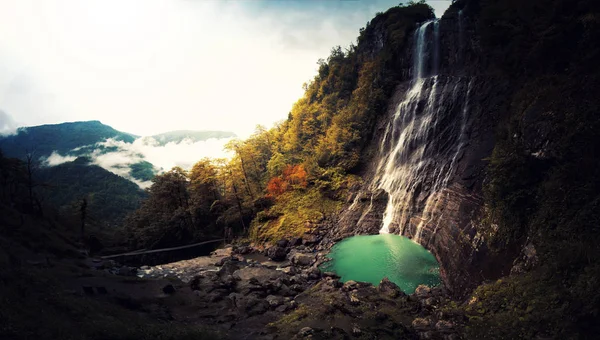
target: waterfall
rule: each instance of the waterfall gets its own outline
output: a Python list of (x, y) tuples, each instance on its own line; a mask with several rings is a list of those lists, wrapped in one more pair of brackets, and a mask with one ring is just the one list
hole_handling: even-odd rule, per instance
[[(439, 74), (440, 55), (439, 44), (439, 21), (424, 22), (415, 32), (413, 47), (412, 77), (410, 87), (386, 126), (379, 147), (379, 159), (375, 176), (371, 185), (371, 190), (382, 189), (388, 193), (388, 202), (384, 213), (380, 234), (393, 232), (403, 234), (412, 233), (414, 241), (420, 242), (424, 226), (431, 222), (438, 222), (441, 216), (434, 220), (433, 214), (442, 200), (440, 193), (449, 183), (466, 140), (468, 116), (468, 100), (463, 99), (463, 94), (471, 91), (470, 81), (467, 90), (464, 79), (445, 77)], [(405, 230), (406, 226), (411, 226), (412, 230)]]

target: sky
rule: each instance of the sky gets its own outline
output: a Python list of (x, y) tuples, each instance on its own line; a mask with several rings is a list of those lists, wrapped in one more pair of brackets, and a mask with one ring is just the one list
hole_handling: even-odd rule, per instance
[[(0, 133), (9, 132), (17, 127), (85, 120), (98, 120), (119, 130), (143, 136), (174, 130), (216, 130), (233, 131), (242, 138), (251, 134), (258, 123), (270, 128), (276, 122), (286, 118), (294, 102), (303, 95), (302, 84), (313, 78), (316, 73), (318, 59), (327, 57), (332, 47), (337, 45), (346, 46), (356, 41), (359, 29), (378, 12), (399, 4), (398, 0), (223, 0), (0, 0), (0, 128)], [(431, 1), (439, 18), (451, 1)]]

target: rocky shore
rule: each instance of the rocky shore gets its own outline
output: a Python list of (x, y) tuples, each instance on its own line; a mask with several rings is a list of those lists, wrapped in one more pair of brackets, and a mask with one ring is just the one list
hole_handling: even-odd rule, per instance
[(326, 260), (328, 249), (335, 243), (326, 237), (325, 227), (300, 238), (280, 241), (269, 247), (254, 247), (248, 244), (229, 245), (215, 251), (209, 256), (155, 266), (144, 266), (138, 269), (125, 267), (109, 270), (117, 275), (136, 276), (144, 282), (162, 282), (153, 289), (163, 288), (160, 293), (165, 313), (173, 320), (210, 327), (229, 339), (298, 339), (303, 338), (326, 339), (366, 338), (457, 339), (454, 323), (437, 310), (446, 299), (446, 293), (443, 288), (420, 286), (414, 294), (407, 295), (385, 277), (377, 287), (367, 283), (349, 281), (343, 284), (335, 273), (321, 272), (318, 266)]

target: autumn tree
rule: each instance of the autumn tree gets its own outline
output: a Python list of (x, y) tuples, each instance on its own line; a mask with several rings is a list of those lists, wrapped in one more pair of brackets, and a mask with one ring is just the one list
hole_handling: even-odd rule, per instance
[(169, 171), (154, 177), (152, 186), (147, 190), (148, 198), (142, 204), (140, 208), (126, 218), (126, 227), (130, 232), (136, 245), (154, 248), (176, 244), (183, 244), (194, 236), (193, 219), (190, 209), (190, 196), (188, 191), (189, 183), (187, 173), (179, 167), (175, 167)]

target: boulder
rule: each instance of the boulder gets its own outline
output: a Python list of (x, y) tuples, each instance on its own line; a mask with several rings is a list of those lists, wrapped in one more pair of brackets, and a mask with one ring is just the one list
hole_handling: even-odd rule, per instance
[(287, 253), (287, 249), (283, 247), (277, 246), (272, 246), (274, 247), (270, 247), (267, 251), (267, 255), (271, 260), (276, 261), (281, 261), (285, 260)]
[(239, 262), (230, 260), (224, 262), (218, 272), (218, 275), (221, 277), (229, 276), (233, 274), (234, 272), (240, 268)]
[(315, 260), (314, 256), (310, 254), (299, 253), (295, 253), (293, 257), (292, 258), (292, 263), (293, 263), (299, 266), (309, 266), (313, 264)]
[(414, 294), (415, 294), (416, 297), (420, 299), (424, 299), (431, 296), (431, 288), (427, 286), (423, 285), (419, 285), (416, 289)]
[(289, 246), (298, 246), (302, 244), (302, 238), (291, 238), (289, 242)]
[(323, 272), (322, 275), (324, 277), (328, 277), (336, 279), (339, 279), (340, 277), (340, 276), (333, 272)]
[(454, 326), (451, 322), (443, 320), (441, 320), (437, 322), (435, 326), (436, 330), (443, 333), (449, 333), (454, 331)]
[(248, 246), (241, 246), (236, 249), (236, 253), (239, 254), (243, 255), (248, 254), (252, 252), (252, 247)]
[(429, 319), (425, 318), (415, 318), (412, 323), (412, 326), (415, 330), (420, 331), (425, 331), (430, 329), (431, 327), (431, 322)]
[(397, 298), (398, 296), (405, 295), (396, 284), (392, 282), (386, 277), (384, 278), (383, 278), (379, 284), (378, 289), (381, 293), (385, 294), (393, 298)]
[(309, 280), (317, 280), (321, 278), (321, 271), (316, 267), (311, 267), (307, 272)]
[(279, 247), (284, 248), (288, 247), (289, 243), (288, 240), (284, 239), (279, 240), (276, 244)]
[(319, 242), (320, 240), (320, 239), (317, 235), (311, 234), (304, 234), (302, 238), (302, 244), (305, 245), (313, 245)]
[(305, 327), (301, 329), (300, 330), (298, 333), (299, 336), (304, 337), (314, 334), (314, 330), (312, 328), (308, 327)]
[(263, 314), (269, 309), (269, 305), (267, 301), (255, 297), (250, 295), (243, 298), (239, 300), (238, 306), (243, 310), (246, 315), (251, 316)]
[(265, 298), (265, 299), (271, 308), (275, 308), (283, 304), (283, 302), (284, 302), (282, 297), (273, 295), (270, 295)]
[(351, 291), (358, 288), (359, 286), (358, 282), (357, 282), (353, 280), (349, 280), (343, 284), (342, 289), (342, 290), (347, 291)]

